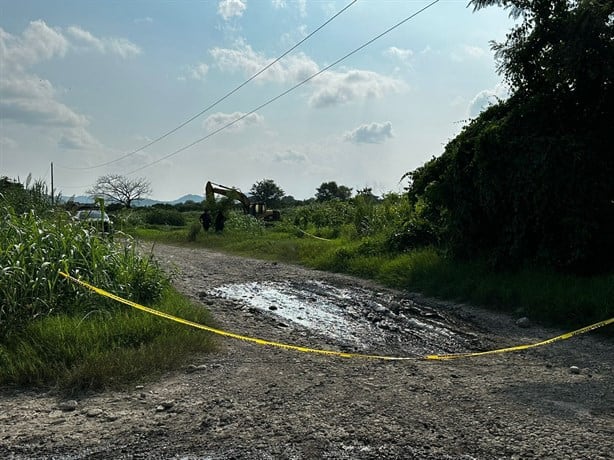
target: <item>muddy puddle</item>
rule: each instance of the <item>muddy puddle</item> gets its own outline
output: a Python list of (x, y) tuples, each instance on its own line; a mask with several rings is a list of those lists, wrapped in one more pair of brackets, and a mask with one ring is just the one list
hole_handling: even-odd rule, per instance
[(468, 351), (476, 348), (476, 336), (472, 332), (471, 325), (433, 309), (415, 304), (412, 300), (386, 293), (381, 293), (354, 288), (340, 288), (318, 281), (288, 282), (253, 282), (223, 285), (209, 291), (209, 295), (232, 300), (250, 311), (272, 316), (289, 325), (332, 339), (349, 351), (374, 352), (379, 348), (393, 349), (404, 354), (420, 355), (431, 353)]

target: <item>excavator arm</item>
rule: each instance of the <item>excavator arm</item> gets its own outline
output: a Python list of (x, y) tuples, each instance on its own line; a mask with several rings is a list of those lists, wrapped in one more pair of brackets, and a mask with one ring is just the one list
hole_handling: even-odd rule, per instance
[(205, 197), (208, 202), (215, 200), (215, 194), (218, 194), (240, 202), (242, 205), (244, 213), (268, 221), (279, 221), (281, 218), (279, 211), (275, 210), (267, 210), (265, 203), (262, 202), (252, 203), (249, 198), (238, 189), (228, 187), (208, 181), (205, 186)]
[(247, 215), (250, 211), (251, 202), (248, 197), (237, 189), (228, 187), (208, 181), (205, 187), (205, 196), (207, 200), (214, 200), (215, 194), (218, 194), (229, 198), (238, 200), (242, 205), (244, 211)]

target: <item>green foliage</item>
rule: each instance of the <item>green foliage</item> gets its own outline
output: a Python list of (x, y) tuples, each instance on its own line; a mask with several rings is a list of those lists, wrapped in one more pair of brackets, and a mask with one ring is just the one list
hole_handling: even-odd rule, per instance
[(263, 234), (265, 226), (264, 222), (261, 220), (249, 215), (234, 212), (229, 214), (229, 216), (225, 224), (225, 231), (228, 232), (248, 236), (259, 236)]
[(599, 113), (598, 107), (612, 102), (603, 99), (604, 95), (611, 94), (614, 81), (614, 23), (612, 19), (613, 6), (611, 0), (583, 0), (579, 1), (559, 0), (544, 1), (539, 0), (471, 0), (476, 9), (495, 4), (510, 9), (515, 16), (521, 19), (507, 36), (505, 42), (493, 44), (499, 63), (499, 71), (504, 74), (512, 88), (525, 95), (550, 95), (556, 99), (571, 97), (577, 101), (583, 116), (593, 117)]
[(174, 208), (178, 211), (182, 213), (192, 211), (202, 211), (202, 210), (204, 206), (204, 202), (203, 201), (199, 202), (195, 202), (191, 200), (184, 201), (186, 202), (175, 204)]
[(146, 214), (144, 219), (147, 224), (156, 225), (184, 226), (186, 222), (184, 215), (179, 211), (171, 206), (170, 208), (152, 207)]
[(398, 246), (413, 247), (422, 244), (438, 244), (459, 259), (482, 260), (499, 269), (535, 265), (581, 274), (609, 272), (614, 269), (614, 157), (609, 139), (614, 112), (614, 24), (611, 19), (611, 2), (597, 1), (570, 2), (559, 0), (553, 2), (505, 0), (501, 2), (473, 1), (477, 8), (495, 3), (514, 8), (521, 14), (522, 21), (508, 36), (506, 43), (495, 45), (503, 72), (516, 92), (511, 98), (485, 111), (447, 145), (443, 154), (410, 173), (409, 197), (414, 210), (408, 217), (399, 238), (394, 241)]
[(5, 177), (0, 177), (0, 205), (11, 206), (18, 213), (23, 213), (31, 210), (35, 211), (38, 215), (42, 215), (52, 208), (51, 197), (48, 193), (47, 187), (43, 181), (38, 180), (31, 184), (31, 176), (30, 174), (24, 184), (10, 180)]
[(285, 195), (285, 192), (271, 179), (264, 179), (251, 186), (250, 192), (256, 201), (263, 202), (270, 207), (279, 207), (282, 199)]
[(335, 199), (345, 201), (349, 200), (351, 197), (352, 189), (343, 185), (339, 185), (334, 181), (322, 183), (316, 190), (316, 201), (321, 202), (330, 201)]
[[(158, 301), (162, 309), (172, 314), (206, 324), (210, 320), (202, 308), (195, 309), (184, 299), (169, 289), (167, 279), (155, 261), (138, 253), (134, 241), (120, 232), (112, 236), (99, 233), (87, 223), (76, 222), (68, 212), (52, 208), (43, 185), (25, 186), (3, 180), (0, 209), (0, 385), (12, 384), (59, 387), (67, 391), (103, 388), (125, 384), (178, 366), (194, 353), (211, 349), (212, 343), (208, 335), (132, 309), (94, 294), (65, 280), (58, 272), (62, 270), (118, 295), (140, 303), (155, 306)], [(142, 212), (129, 210), (119, 213), (121, 225), (135, 224)]]
[(586, 127), (580, 134), (566, 121), (567, 129), (561, 130), (561, 124), (552, 125), (551, 115), (541, 111), (542, 99), (526, 100), (514, 97), (508, 101), (491, 108), (464, 129), (460, 135), (447, 145), (443, 155), (411, 173), (410, 199), (414, 206), (422, 205), (423, 209), (418, 215), (425, 217), (432, 241), (443, 241), (455, 256), (465, 259), (487, 258), (494, 267), (514, 267), (528, 262), (581, 273), (602, 271), (614, 268), (614, 207), (611, 202), (614, 195), (614, 158), (603, 141), (605, 134), (599, 126)]
[[(27, 324), (24, 328), (0, 343), (0, 385), (13, 384), (33, 386), (55, 386), (67, 391), (73, 391), (125, 386), (133, 382), (152, 377), (184, 363), (196, 352), (209, 351), (213, 345), (211, 336), (200, 330), (194, 329), (123, 306), (122, 308), (109, 311), (93, 307), (89, 312), (79, 315), (61, 314), (40, 318)], [(157, 307), (167, 313), (203, 324), (210, 324), (211, 320), (205, 309), (191, 305), (186, 299), (169, 289), (165, 289)]]
[(86, 279), (93, 284), (138, 301), (150, 302), (158, 299), (165, 284), (165, 279), (154, 260), (140, 258), (133, 243), (129, 238), (119, 243), (87, 226), (74, 222), (68, 213), (60, 211), (52, 211), (47, 218), (38, 217), (33, 211), (18, 215), (12, 207), (5, 205), (2, 209), (0, 240), (0, 315), (0, 337), (8, 335), (35, 318), (52, 314), (80, 311), (91, 307), (94, 300), (90, 294), (64, 280), (57, 272), (61, 270)]
[(187, 241), (192, 242), (196, 241), (198, 234), (202, 231), (202, 227), (201, 223), (197, 221), (193, 221), (189, 226), (188, 228), (187, 237)]
[(326, 203), (314, 203), (307, 205), (298, 207), (287, 213), (286, 219), (293, 222), (298, 227), (305, 230), (314, 227), (318, 229), (326, 227), (339, 227), (347, 223), (352, 223), (355, 215), (355, 209), (349, 202), (335, 201), (331, 201)]

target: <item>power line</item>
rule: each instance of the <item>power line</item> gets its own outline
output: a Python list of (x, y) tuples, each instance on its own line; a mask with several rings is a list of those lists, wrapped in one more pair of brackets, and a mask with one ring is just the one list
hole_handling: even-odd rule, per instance
[(359, 0), (352, 0), (351, 2), (321, 25), (289, 49), (238, 86), (218, 99), (202, 110), (174, 128), (142, 146), (118, 158), (102, 163), (93, 166), (76, 168), (72, 167), (63, 167), (64, 169), (75, 170), (87, 170), (100, 168), (118, 162), (131, 156), (155, 144), (176, 132), (216, 106), (238, 91), (263, 73), (301, 45), (344, 12)]
[(357, 48), (315, 73), (285, 91), (274, 97), (245, 114), (202, 137), (189, 144), (182, 147), (154, 161), (128, 172), (127, 174), (132, 174), (149, 167), (178, 154), (206, 140), (220, 132), (230, 127), (261, 109), (269, 105), (310, 81), (346, 59), (360, 51), (374, 42), (402, 25), (431, 7), (441, 0), (435, 0), (424, 7), (384, 31)]

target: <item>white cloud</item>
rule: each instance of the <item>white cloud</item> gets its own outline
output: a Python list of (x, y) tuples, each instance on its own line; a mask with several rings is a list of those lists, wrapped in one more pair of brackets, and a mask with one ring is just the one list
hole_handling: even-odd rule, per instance
[(408, 49), (403, 49), (396, 47), (393, 46), (384, 51), (384, 53), (387, 56), (397, 60), (405, 64), (408, 64), (410, 59), (413, 55), (413, 51)]
[(0, 147), (8, 149), (13, 149), (19, 145), (18, 142), (11, 138), (6, 136), (0, 136)]
[(307, 158), (304, 154), (296, 152), (292, 149), (288, 149), (288, 150), (282, 153), (276, 153), (274, 156), (274, 161), (282, 163), (301, 163), (306, 162)]
[(64, 131), (58, 143), (58, 146), (65, 149), (76, 150), (84, 150), (101, 147), (101, 144), (89, 134), (89, 132), (81, 127), (69, 129)]
[(353, 130), (345, 134), (344, 140), (354, 143), (383, 143), (386, 139), (394, 137), (392, 130), (392, 123), (390, 122), (380, 123), (374, 122), (369, 124), (364, 124)]
[(132, 57), (141, 53), (141, 49), (135, 44), (126, 39), (122, 38), (110, 38), (104, 39), (105, 47), (105, 51), (118, 55), (124, 58)]
[(500, 100), (504, 100), (510, 96), (509, 88), (504, 84), (500, 83), (495, 86), (495, 88), (483, 90), (478, 93), (471, 101), (467, 109), (467, 113), (470, 118), (477, 117), (480, 113), (491, 105), (495, 104)]
[[(310, 105), (314, 107), (322, 107), (347, 103), (356, 100), (382, 97), (386, 94), (402, 92), (408, 86), (401, 80), (385, 76), (376, 72), (361, 70), (351, 70), (343, 72), (327, 71), (310, 82), (313, 92), (309, 101)], [(246, 42), (240, 41), (235, 48), (212, 48), (210, 53), (219, 69), (228, 72), (241, 72), (247, 77), (251, 77), (274, 60), (256, 52)], [(317, 63), (303, 53), (299, 53), (287, 57), (276, 63), (260, 75), (256, 80), (262, 82), (269, 81), (279, 83), (298, 83), (317, 73), (320, 69)]]
[(122, 38), (116, 38), (112, 37), (108, 38), (96, 38), (91, 33), (76, 26), (72, 26), (67, 29), (68, 34), (77, 42), (75, 45), (78, 49), (80, 45), (86, 49), (92, 49), (105, 54), (116, 54), (123, 58), (135, 56), (141, 53), (140, 47), (126, 39)]
[[(299, 14), (303, 17), (307, 16), (306, 15), (306, 0), (296, 0), (292, 3), (296, 4), (299, 11)], [(278, 9), (282, 9), (288, 7), (288, 1), (284, 0), (272, 0), (271, 2), (274, 8)]]
[[(251, 77), (274, 60), (254, 51), (249, 45), (243, 42), (239, 42), (235, 48), (214, 48), (209, 51), (217, 65), (222, 71), (235, 72), (241, 72), (247, 77)], [(258, 77), (256, 81), (272, 81), (280, 83), (296, 82), (300, 81), (317, 72), (319, 68), (317, 64), (303, 53), (298, 53), (294, 55), (288, 56), (281, 61), (273, 65)]]
[(69, 48), (69, 43), (63, 35), (58, 31), (47, 26), (44, 21), (39, 20), (31, 22), (26, 28), (20, 37), (18, 37), (6, 32), (0, 27), (0, 51), (2, 52), (3, 66), (3, 73), (11, 69), (18, 70), (22, 70), (35, 64), (41, 61), (50, 59), (56, 56), (64, 56)]
[(184, 76), (180, 77), (180, 80), (190, 79), (195, 80), (204, 80), (209, 70), (209, 66), (204, 63), (198, 63), (195, 65), (188, 67)]
[(240, 17), (243, 13), (247, 7), (245, 0), (221, 0), (218, 4), (218, 13), (223, 19), (227, 21), (231, 18), (236, 16)]
[(391, 93), (399, 93), (407, 89), (407, 85), (401, 80), (385, 76), (375, 72), (363, 70), (351, 70), (344, 72), (327, 72), (319, 76), (313, 83), (316, 88), (309, 101), (310, 105), (314, 107), (324, 107), (349, 103), (356, 100), (363, 100), (375, 98), (379, 98)]
[(280, 43), (285, 47), (293, 47), (296, 43), (305, 38), (309, 34), (307, 26), (308, 25), (302, 24), (294, 30), (290, 32), (285, 33), (280, 36)]
[(125, 58), (138, 54), (142, 51), (137, 45), (123, 38), (98, 38), (76, 25), (65, 30), (49, 27), (43, 20), (31, 21), (20, 35), (13, 35), (0, 28), (0, 50), (2, 57), (2, 77), (0, 81), (0, 111), (2, 119), (22, 125), (45, 128), (59, 139), (58, 144), (63, 148), (79, 149), (96, 147), (100, 145), (86, 129), (89, 124), (88, 118), (63, 103), (52, 82), (35, 74), (30, 67), (44, 61), (63, 57), (72, 50), (82, 49), (118, 55)]
[(65, 105), (56, 100), (56, 92), (52, 85), (49, 81), (32, 74), (17, 74), (0, 80), (0, 111), (2, 118), (25, 124), (72, 127), (85, 126), (89, 123), (85, 116), (77, 113)]
[(67, 29), (68, 34), (70, 34), (77, 42), (81, 42), (84, 46), (92, 48), (104, 53), (104, 46), (103, 42), (99, 39), (93, 36), (91, 33), (76, 26), (72, 26)]
[(466, 45), (467, 44), (457, 47), (451, 54), (451, 59), (457, 62), (463, 62), (469, 59), (472, 60), (480, 59), (483, 57), (488, 55), (488, 52), (484, 49), (476, 46)]
[(148, 16), (146, 17), (138, 18), (134, 19), (134, 23), (137, 24), (150, 24), (154, 22), (153, 18)]
[(264, 123), (264, 118), (260, 115), (256, 113), (252, 113), (248, 115), (245, 113), (240, 112), (228, 113), (223, 113), (219, 112), (207, 117), (203, 123), (203, 125), (208, 132), (212, 132), (232, 123), (234, 123), (225, 129), (232, 130), (241, 130), (248, 126), (261, 125)]

